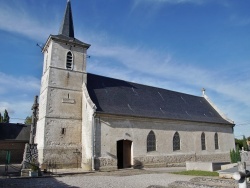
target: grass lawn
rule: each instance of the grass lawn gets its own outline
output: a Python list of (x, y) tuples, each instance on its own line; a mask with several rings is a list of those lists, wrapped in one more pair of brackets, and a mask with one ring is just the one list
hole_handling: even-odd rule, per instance
[(171, 173), (176, 174), (184, 175), (199, 176), (219, 176), (218, 172), (203, 171), (195, 170), (192, 170), (188, 171), (174, 172)]

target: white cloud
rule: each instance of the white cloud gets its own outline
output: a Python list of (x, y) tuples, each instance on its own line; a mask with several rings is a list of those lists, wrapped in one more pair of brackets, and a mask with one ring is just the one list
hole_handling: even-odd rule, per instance
[[(250, 102), (248, 95), (250, 92), (250, 82), (249, 77), (242, 79), (243, 75), (231, 76), (231, 71), (223, 72), (216, 70), (210, 70), (199, 68), (186, 64), (178, 63), (178, 59), (167, 52), (160, 52), (141, 46), (134, 46), (118, 43), (114, 43), (107, 34), (90, 32), (84, 33), (82, 39), (86, 36), (92, 45), (89, 51), (93, 56), (92, 65), (88, 63), (88, 69), (92, 72), (131, 81), (194, 94), (200, 93), (197, 89), (204, 87), (209, 91), (217, 93), (218, 97), (216, 104), (224, 109), (223, 111), (230, 114), (237, 114), (234, 116), (243, 117), (240, 114), (243, 103), (244, 109), (244, 113), (249, 110)], [(17, 77), (5, 74), (0, 72), (0, 96), (1, 100), (0, 107), (0, 112), (7, 108), (14, 116), (25, 118), (29, 113), (31, 105), (33, 101), (33, 97), (29, 100), (21, 100), (25, 102), (20, 102), (15, 99), (14, 102), (10, 100), (21, 96), (31, 96), (28, 92), (38, 93), (40, 86), (40, 80), (33, 77)], [(49, 33), (57, 31), (58, 24), (53, 24), (50, 19), (49, 23), (43, 24), (24, 11), (16, 11), (16, 9), (5, 5), (0, 5), (0, 29), (21, 34), (33, 39), (39, 38), (43, 40), (48, 37)], [(148, 2), (153, 3), (166, 3), (170, 4), (187, 3), (201, 4), (207, 2), (207, 0), (134, 0), (138, 3)], [(7, 96), (14, 94), (17, 96)], [(240, 82), (239, 80), (244, 80), (244, 82)], [(21, 114), (17, 114), (20, 110)]]
[[(159, 53), (136, 47), (126, 46), (113, 46), (110, 48), (105, 44), (101, 45), (100, 42), (97, 46), (93, 45), (92, 53), (100, 57), (100, 59), (92, 58), (95, 60), (88, 60), (90, 61), (87, 66), (89, 71), (98, 74), (134, 82), (163, 88), (195, 95), (201, 96), (201, 88), (204, 87), (207, 89), (207, 94), (210, 98), (223, 113), (237, 124), (246, 121), (250, 122), (249, 114), (250, 106), (250, 100), (249, 96), (250, 90), (250, 80), (249, 76), (246, 76), (247, 72), (244, 74), (235, 74), (235, 69), (227, 68), (227, 71), (213, 70), (207, 70), (188, 65), (177, 63), (173, 60), (169, 54), (166, 55)], [(235, 126), (235, 134), (239, 135), (240, 134), (250, 135), (250, 131), (246, 131), (246, 126)], [(110, 66), (109, 62), (111, 58), (115, 63), (122, 64), (122, 66)], [(159, 58), (152, 58), (155, 56)], [(104, 59), (108, 57), (107, 61)]]
[(149, 10), (154, 11), (156, 11), (161, 7), (165, 5), (178, 5), (189, 4), (196, 5), (200, 6), (208, 3), (212, 3), (212, 2), (223, 6), (226, 7), (227, 7), (230, 5), (230, 1), (226, 0), (190, 0), (134, 0), (133, 7), (132, 5), (132, 10), (133, 10), (140, 6), (140, 5), (144, 5), (148, 6)]
[(208, 2), (208, 0), (134, 0), (133, 9), (142, 4), (161, 5), (160, 4), (164, 5), (162, 4), (170, 4), (174, 5), (179, 4), (188, 4), (186, 3), (192, 4), (201, 5)]
[(32, 91), (39, 91), (40, 87), (40, 80), (34, 77), (30, 76), (21, 76), (17, 77), (0, 72), (0, 83), (1, 87), (0, 90), (0, 94), (7, 93), (11, 93), (11, 91)]
[(57, 26), (56, 24), (52, 23), (52, 20), (48, 20), (46, 23), (42, 23), (40, 19), (36, 19), (30, 12), (27, 8), (22, 7), (22, 6), (23, 5), (18, 3), (18, 7), (8, 5), (2, 2), (1, 1), (0, 12), (0, 29), (6, 31), (20, 34), (32, 39), (39, 40), (45, 40), (49, 35), (51, 31), (55, 31)]
[(28, 101), (20, 101), (14, 100), (16, 101), (8, 102), (0, 102), (0, 111), (2, 114), (3, 116), (5, 108), (7, 110), (10, 118), (10, 122), (13, 123), (23, 123), (26, 117), (31, 115), (32, 113), (31, 109), (33, 102), (32, 100)]
[[(180, 83), (177, 85), (184, 85), (187, 87), (205, 88), (220, 95), (231, 99), (245, 105), (250, 106), (250, 100), (248, 94), (250, 91), (250, 78), (243, 74), (238, 74), (231, 76), (235, 72), (234, 68), (228, 68), (227, 71), (211, 70), (199, 68), (186, 64), (177, 63), (171, 55), (167, 53), (154, 51), (153, 50), (141, 47), (133, 47), (124, 45), (114, 44), (110, 46), (108, 41), (102, 43), (93, 41), (94, 45), (90, 48), (90, 52), (104, 61), (97, 63), (97, 67), (90, 66), (90, 70), (101, 72), (107, 75), (116, 77), (116, 75), (122, 75), (132, 81), (136, 77), (135, 75), (145, 76), (145, 75), (153, 77), (156, 82), (157, 80)], [(116, 63), (122, 65), (122, 68), (110, 65), (106, 67), (108, 62), (105, 63), (105, 58), (111, 59)], [(244, 82), (240, 81), (244, 79)]]
[(0, 91), (0, 111), (3, 115), (5, 109), (9, 112), (9, 116), (12, 118), (19, 118), (22, 120), (16, 119), (11, 119), (11, 122), (24, 122), (23, 119), (31, 114), (31, 107), (34, 100), (34, 96), (38, 94), (40, 89), (40, 80), (36, 78), (29, 76), (23, 76), (17, 77), (3, 73), (0, 72), (0, 86), (1, 84)]

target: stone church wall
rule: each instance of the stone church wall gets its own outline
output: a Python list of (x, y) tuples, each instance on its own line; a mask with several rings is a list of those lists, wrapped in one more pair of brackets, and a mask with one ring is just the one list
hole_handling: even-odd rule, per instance
[[(86, 50), (79, 46), (59, 40), (49, 39), (47, 45), (44, 50), (44, 69), (41, 84), (41, 88), (39, 100), (39, 119), (37, 125), (36, 142), (38, 145), (38, 149), (39, 161), (44, 169), (48, 163), (56, 162), (58, 168), (80, 167), (82, 144), (82, 84), (86, 81), (85, 66), (85, 62)], [(66, 56), (68, 51), (72, 51), (73, 61), (72, 69), (66, 69)]]
[(85, 84), (83, 84), (83, 88), (82, 107), (82, 151), (82, 165), (81, 163), (82, 168), (89, 171), (93, 169), (94, 162), (93, 155), (94, 135), (93, 136), (94, 126), (94, 118), (95, 106), (93, 102), (91, 100), (88, 94), (88, 92)]
[[(234, 137), (232, 131), (232, 127), (229, 125), (216, 124), (169, 120), (164, 120), (145, 118), (124, 117), (97, 115), (96, 117), (97, 121), (95, 131), (96, 146), (95, 147), (95, 169), (117, 168), (117, 141), (122, 140), (128, 140), (132, 141), (132, 146), (131, 151), (132, 159), (131, 163), (133, 167), (140, 166), (176, 166), (183, 165), (187, 161), (206, 161), (225, 162), (230, 161), (229, 153), (230, 149), (234, 148)], [(155, 133), (156, 139), (156, 151), (147, 152), (147, 135), (151, 130)], [(173, 151), (173, 136), (177, 131), (180, 136), (180, 150), (176, 151)], [(201, 150), (201, 135), (203, 131), (205, 133), (206, 143), (206, 150)], [(214, 135), (216, 133), (218, 134), (219, 142), (219, 149), (215, 150)]]

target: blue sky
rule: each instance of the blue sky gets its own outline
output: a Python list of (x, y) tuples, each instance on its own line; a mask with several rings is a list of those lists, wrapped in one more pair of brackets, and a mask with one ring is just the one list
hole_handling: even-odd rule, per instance
[[(222, 112), (236, 122), (235, 136), (239, 138), (243, 135), (250, 136), (250, 73), (250, 2), (246, 0), (237, 1), (231, 0), (103, 0), (72, 0), (73, 15), (75, 30), (75, 37), (92, 45), (88, 51), (89, 58), (87, 63), (87, 71), (93, 73), (182, 92), (194, 95), (201, 96), (201, 89), (205, 88), (208, 96)], [(40, 1), (34, 0), (0, 0), (0, 37), (1, 41), (0, 50), (1, 57), (0, 76), (0, 113), (8, 109), (12, 122), (23, 122), (26, 116), (31, 115), (31, 108), (35, 95), (39, 95), (40, 81), (42, 73), (43, 54), (37, 44), (44, 44), (50, 34), (57, 34), (62, 20), (67, 0), (44, 0)]]

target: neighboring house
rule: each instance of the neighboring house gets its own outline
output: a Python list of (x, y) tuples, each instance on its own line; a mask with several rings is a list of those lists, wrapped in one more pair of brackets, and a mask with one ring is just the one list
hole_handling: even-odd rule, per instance
[(22, 162), (25, 145), (27, 143), (29, 143), (30, 131), (30, 125), (19, 124), (9, 123), (0, 123), (0, 164), (5, 164), (6, 160), (6, 154), (9, 150), (11, 154), (10, 163), (15, 163), (19, 164)]
[(56, 161), (59, 168), (77, 167), (79, 160), (83, 169), (87, 170), (150, 166), (157, 166), (184, 165), (185, 161), (230, 161), (229, 152), (234, 147), (233, 122), (221, 114), (204, 93), (201, 97), (121, 80), (92, 74), (86, 72), (86, 65), (87, 49), (91, 46), (74, 38), (74, 31), (70, 1), (68, 1), (63, 21), (58, 35), (50, 35), (43, 49), (44, 57), (44, 63), (39, 102), (39, 118), (37, 127), (36, 142), (38, 146), (39, 161), (43, 168), (47, 163)]

